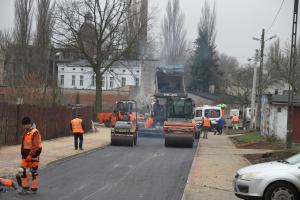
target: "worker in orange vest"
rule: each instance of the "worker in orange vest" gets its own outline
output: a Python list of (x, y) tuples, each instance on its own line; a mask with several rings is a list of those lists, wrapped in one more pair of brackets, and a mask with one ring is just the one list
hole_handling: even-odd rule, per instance
[(133, 113), (131, 112), (130, 111), (129, 116), (131, 122), (135, 122), (135, 117)]
[(207, 113), (204, 118), (203, 116), (202, 127), (202, 132), (204, 133), (203, 136), (204, 139), (208, 139), (208, 133), (211, 128), (211, 120), (209, 119)]
[[(37, 129), (33, 127), (32, 126), (31, 119), (28, 117), (24, 117), (22, 120), (22, 127), (24, 130), (21, 147), (21, 151), (22, 159), (21, 167), (18, 174), (16, 176), (19, 186), (22, 187), (22, 190), (18, 192), (21, 194), (36, 193), (37, 193), (39, 181), (38, 166), (39, 168), (39, 157), (42, 151), (41, 139), (41, 135)], [(29, 177), (29, 171), (27, 170), (30, 170), (32, 178), (31, 181), (31, 186), (30, 188)]]
[(83, 135), (85, 131), (85, 127), (83, 121), (81, 117), (81, 115), (77, 115), (77, 117), (72, 120), (71, 121), (70, 126), (71, 130), (74, 135), (74, 140), (75, 150), (78, 150), (78, 138), (79, 140), (79, 148), (80, 150), (84, 150), (83, 147)]
[(232, 116), (232, 117), (231, 121), (233, 130), (238, 130), (239, 118), (237, 115), (236, 115)]
[(117, 119), (117, 114), (118, 114), (116, 110), (114, 110), (111, 116), (111, 126), (114, 127), (116, 123)]
[(149, 116), (151, 117), (148, 117), (146, 121), (145, 128), (152, 128), (154, 123), (154, 119), (153, 116)]
[(2, 188), (1, 187), (2, 186), (15, 189), (16, 191), (17, 188), (14, 182), (12, 181), (14, 180), (9, 179), (5, 179), (0, 177), (0, 190), (0, 192)]

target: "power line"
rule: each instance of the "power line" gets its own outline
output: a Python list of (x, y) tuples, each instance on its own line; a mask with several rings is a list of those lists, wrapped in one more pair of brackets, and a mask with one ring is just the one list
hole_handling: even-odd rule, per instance
[(266, 33), (268, 33), (271, 28), (272, 28), (276, 21), (282, 8), (285, 1), (286, 0), (282, 0), (282, 2), (273, 20), (270, 26), (267, 30)]

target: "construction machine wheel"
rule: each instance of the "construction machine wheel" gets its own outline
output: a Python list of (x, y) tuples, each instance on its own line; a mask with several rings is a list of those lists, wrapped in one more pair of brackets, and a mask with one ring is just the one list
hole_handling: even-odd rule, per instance
[(134, 140), (134, 145), (137, 145), (137, 135), (135, 135)]
[(191, 135), (189, 136), (175, 135), (169, 136), (171, 135), (165, 135), (165, 147), (180, 147), (189, 148), (193, 148), (194, 138), (195, 137)]
[(112, 136), (111, 139), (111, 145), (114, 146), (134, 146), (135, 144), (134, 137), (124, 136), (126, 137), (116, 136)]

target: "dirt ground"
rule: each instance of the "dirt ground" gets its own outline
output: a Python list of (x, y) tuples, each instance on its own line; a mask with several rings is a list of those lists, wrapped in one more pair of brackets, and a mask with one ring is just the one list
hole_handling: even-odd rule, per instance
[(244, 155), (244, 157), (248, 159), (248, 161), (252, 163), (252, 164), (256, 164), (258, 163), (274, 161), (279, 160), (285, 159), (289, 157), (298, 153), (300, 153), (294, 150), (287, 151), (289, 150), (284, 150), (286, 151), (277, 151), (268, 153), (260, 154), (252, 154)]
[(282, 143), (271, 143), (267, 141), (262, 141), (247, 143), (242, 143), (239, 141), (238, 141), (237, 137), (230, 137), (231, 141), (234, 143), (237, 148), (248, 149), (264, 149), (277, 150), (281, 150), (285, 148), (284, 144)]

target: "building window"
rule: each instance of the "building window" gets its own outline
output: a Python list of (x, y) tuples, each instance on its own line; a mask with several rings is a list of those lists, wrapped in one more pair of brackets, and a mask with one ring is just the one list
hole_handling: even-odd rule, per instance
[(75, 69), (77, 68), (73, 68), (73, 71), (77, 70)]
[(61, 68), (62, 72), (64, 69), (65, 68)]
[(123, 73), (127, 72), (125, 71), (127, 70), (123, 70)]
[(95, 77), (96, 79), (95, 75), (92, 75), (92, 77), (91, 86), (95, 86), (95, 81), (96, 83)]
[(102, 87), (105, 87), (105, 77), (102, 77)]
[(135, 72), (139, 73), (141, 71), (138, 70)]
[(136, 83), (136, 86), (139, 86), (139, 78), (137, 78), (135, 79)]
[(109, 85), (110, 83), (110, 88), (113, 88), (114, 86), (114, 77), (110, 77), (110, 81)]
[(72, 75), (72, 86), (76, 86), (75, 85), (76, 78), (75, 75)]
[(63, 86), (64, 84), (64, 75), (60, 75), (60, 85)]
[(81, 68), (81, 71), (83, 71), (83, 68)]
[(281, 107), (278, 107), (277, 110), (277, 112), (281, 112)]
[(121, 81), (121, 85), (123, 88), (126, 84), (126, 78), (124, 77), (122, 77)]
[(83, 82), (84, 76), (82, 74), (80, 77), (80, 86), (83, 86)]

